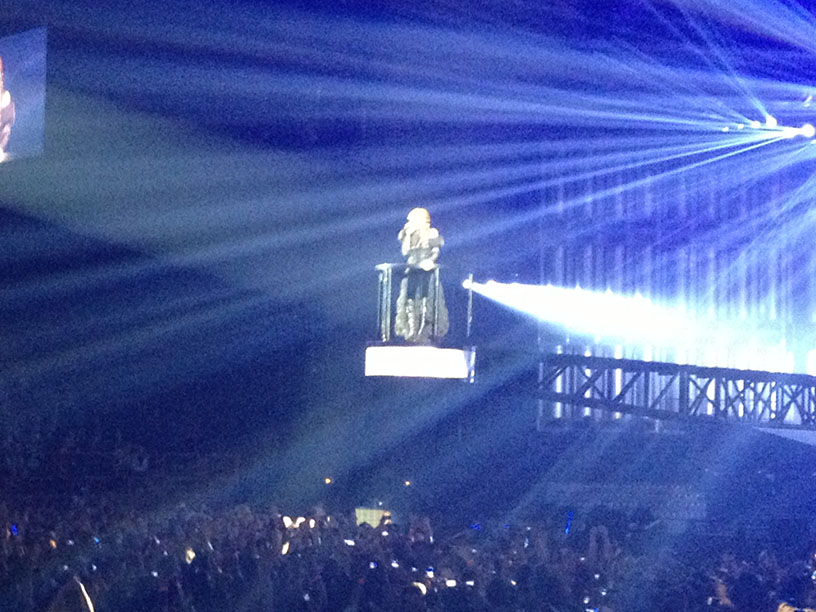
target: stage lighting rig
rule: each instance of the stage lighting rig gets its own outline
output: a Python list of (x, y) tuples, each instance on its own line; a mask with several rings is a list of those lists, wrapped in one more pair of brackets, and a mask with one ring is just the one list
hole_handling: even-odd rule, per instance
[(752, 130), (758, 131), (764, 134), (763, 138), (774, 139), (792, 139), (799, 136), (809, 139), (816, 137), (816, 129), (812, 123), (806, 123), (799, 127), (788, 126), (780, 125), (777, 119), (771, 115), (767, 115), (764, 123), (757, 120), (751, 120), (747, 126), (742, 123), (735, 124), (734, 126), (725, 126), (720, 130), (724, 133), (732, 132), (732, 127), (738, 130), (743, 130), (748, 126)]

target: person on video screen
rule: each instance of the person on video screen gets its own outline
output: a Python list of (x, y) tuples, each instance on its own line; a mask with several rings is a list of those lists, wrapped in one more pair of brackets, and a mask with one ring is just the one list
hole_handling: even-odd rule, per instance
[(15, 119), (15, 106), (9, 91), (5, 89), (4, 69), (2, 57), (0, 57), (0, 162), (6, 157), (6, 151), (11, 133), (11, 129)]
[(441, 285), (436, 283), (436, 261), (444, 241), (437, 229), (432, 227), (430, 215), (425, 208), (414, 208), (408, 214), (406, 223), (398, 235), (402, 253), (406, 258), (407, 267), (405, 275), (401, 282), (396, 311), (395, 332), (408, 342), (424, 344), (443, 337), (448, 331), (448, 316)]

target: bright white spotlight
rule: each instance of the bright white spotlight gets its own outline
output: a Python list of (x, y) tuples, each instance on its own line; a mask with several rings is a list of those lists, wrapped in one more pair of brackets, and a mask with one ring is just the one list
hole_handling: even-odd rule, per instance
[(745, 125), (742, 123), (738, 123), (737, 125), (737, 129), (742, 130), (740, 129), (744, 129)]
[(778, 122), (776, 118), (771, 115), (767, 115), (766, 117), (765, 126), (768, 128), (775, 128), (778, 126)]
[(807, 138), (813, 138), (816, 134), (816, 128), (812, 124), (807, 123), (802, 126), (801, 131), (802, 135)]
[[(497, 283), (485, 284), (473, 282), (474, 292), (514, 310), (565, 328), (570, 332), (601, 339), (597, 344), (614, 340), (616, 344), (642, 348), (642, 360), (647, 361), (658, 358), (654, 351), (657, 347), (673, 347), (675, 351), (689, 354), (704, 346), (739, 346), (747, 340), (745, 322), (708, 320), (704, 313), (694, 313), (681, 306), (660, 305), (641, 295), (617, 295), (608, 291), (602, 293), (563, 287)], [(755, 351), (760, 360), (749, 368), (776, 371), (792, 371), (786, 352), (784, 359), (773, 357), (770, 350)], [(714, 352), (704, 365), (717, 365), (721, 367), (738, 367), (728, 355)], [(624, 357), (624, 349), (616, 350), (616, 357)], [(801, 133), (801, 128), (793, 128), (797, 133)], [(761, 345), (767, 345), (767, 340), (762, 340)], [(688, 355), (682, 359), (693, 359)]]
[(674, 309), (659, 307), (640, 295), (632, 296), (622, 296), (609, 293), (598, 293), (577, 288), (573, 289), (552, 286), (544, 287), (532, 285), (488, 283), (474, 283), (473, 288), (476, 293), (542, 320), (560, 324), (574, 331), (604, 338), (623, 336), (642, 336), (656, 339), (686, 328), (681, 314)]
[(730, 130), (729, 126), (726, 126), (722, 128), (722, 132), (728, 132)]
[(750, 127), (754, 129), (758, 129), (761, 127), (761, 123), (759, 121), (755, 120), (754, 120), (750, 122)]

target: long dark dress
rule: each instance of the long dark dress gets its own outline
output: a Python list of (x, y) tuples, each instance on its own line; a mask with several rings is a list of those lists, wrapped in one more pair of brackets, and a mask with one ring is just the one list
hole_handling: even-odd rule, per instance
[(428, 344), (438, 341), (449, 331), (449, 319), (441, 283), (437, 281), (438, 267), (426, 270), (420, 265), (424, 262), (434, 262), (444, 241), (435, 228), (424, 228), (414, 232), (408, 236), (400, 234), (407, 265), (405, 275), (401, 281), (396, 307), (395, 333), (407, 342), (419, 344)]

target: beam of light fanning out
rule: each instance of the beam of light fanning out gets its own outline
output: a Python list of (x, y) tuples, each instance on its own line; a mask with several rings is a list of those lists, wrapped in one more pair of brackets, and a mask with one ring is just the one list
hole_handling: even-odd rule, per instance
[(610, 291), (600, 292), (549, 285), (508, 284), (491, 281), (483, 283), (465, 281), (464, 286), (493, 301), (542, 322), (562, 327), (568, 334), (590, 338), (589, 344), (613, 346), (616, 355), (652, 360), (657, 349), (664, 360), (714, 367), (732, 367), (770, 371), (793, 371), (793, 360), (784, 337), (771, 327), (743, 321), (712, 321), (682, 307), (660, 305), (641, 295), (617, 295)]

